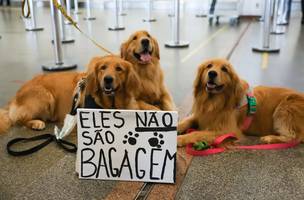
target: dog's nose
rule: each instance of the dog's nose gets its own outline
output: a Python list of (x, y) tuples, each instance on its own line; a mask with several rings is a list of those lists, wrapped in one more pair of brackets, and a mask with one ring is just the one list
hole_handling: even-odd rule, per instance
[(143, 39), (142, 38), (141, 43), (144, 47), (149, 46), (149, 40), (147, 39)]
[(104, 82), (107, 84), (111, 84), (113, 81), (113, 77), (109, 76), (105, 76), (104, 78)]
[(211, 80), (212, 79), (216, 78), (218, 74), (217, 73), (216, 71), (210, 71), (208, 72), (208, 76)]

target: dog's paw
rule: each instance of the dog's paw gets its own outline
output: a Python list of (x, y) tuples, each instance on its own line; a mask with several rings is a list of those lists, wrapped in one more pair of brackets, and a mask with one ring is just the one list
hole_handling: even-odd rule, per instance
[(186, 145), (186, 144), (185, 140), (183, 136), (177, 136), (177, 145), (178, 147), (182, 147)]
[(34, 130), (41, 130), (45, 129), (46, 125), (44, 124), (46, 123), (40, 120), (32, 120), (28, 122), (27, 123), (27, 127), (28, 127)]
[(182, 128), (181, 126), (177, 126), (177, 131), (178, 135), (181, 135), (185, 133), (187, 131), (183, 129)]
[(273, 143), (273, 137), (271, 136), (264, 136), (260, 138), (260, 140), (263, 144), (264, 143), (268, 144)]

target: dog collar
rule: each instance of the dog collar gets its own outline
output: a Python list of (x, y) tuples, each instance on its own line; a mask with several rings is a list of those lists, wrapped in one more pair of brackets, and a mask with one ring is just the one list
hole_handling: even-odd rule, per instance
[(240, 103), (238, 107), (238, 109), (243, 108), (241, 107), (247, 106), (247, 115), (244, 120), (242, 125), (241, 130), (243, 131), (247, 130), (250, 126), (253, 120), (253, 115), (256, 113), (257, 109), (256, 110), (257, 102), (255, 96), (254, 98), (253, 88), (249, 87), (248, 83), (247, 85), (247, 89), (246, 93)]
[(84, 108), (95, 109), (102, 109), (102, 107), (95, 102), (94, 98), (90, 95), (86, 95), (85, 98), (84, 104)]
[(253, 92), (253, 88), (251, 86), (250, 88), (248, 84), (247, 85), (246, 87), (247, 89), (246, 93), (243, 97), (241, 101), (237, 107), (239, 109), (240, 109), (245, 106), (247, 106), (247, 115), (253, 115), (257, 112), (256, 111), (257, 102)]
[(254, 115), (256, 113), (257, 109), (256, 110), (257, 103), (256, 99), (253, 94), (253, 92), (249, 92), (245, 95), (247, 96), (248, 106), (247, 115)]

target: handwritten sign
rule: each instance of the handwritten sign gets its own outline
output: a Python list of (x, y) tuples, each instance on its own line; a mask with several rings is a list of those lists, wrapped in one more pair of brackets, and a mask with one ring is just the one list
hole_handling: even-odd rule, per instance
[(76, 165), (79, 171), (79, 178), (88, 179), (123, 180), (152, 182), (175, 183), (176, 149), (176, 141), (177, 133), (176, 129), (177, 123), (177, 112), (156, 111), (120, 110), (78, 109), (77, 117), (78, 141), (78, 149)]

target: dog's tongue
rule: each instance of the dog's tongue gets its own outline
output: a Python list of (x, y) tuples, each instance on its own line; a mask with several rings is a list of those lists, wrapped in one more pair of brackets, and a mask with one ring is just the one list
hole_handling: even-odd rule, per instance
[(144, 62), (148, 62), (151, 61), (152, 57), (149, 53), (144, 53), (140, 54), (140, 60)]

